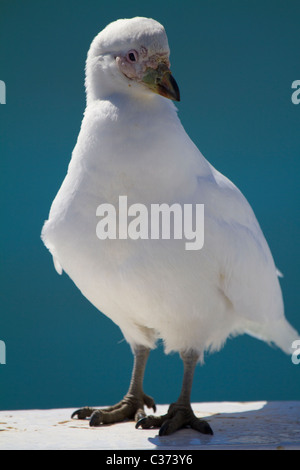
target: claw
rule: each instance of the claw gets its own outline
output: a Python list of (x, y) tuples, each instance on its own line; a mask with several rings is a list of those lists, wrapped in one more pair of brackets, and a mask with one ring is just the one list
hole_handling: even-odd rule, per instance
[(147, 420), (147, 417), (142, 417), (144, 418), (139, 419), (136, 424), (135, 427), (137, 429), (141, 426), (144, 430), (144, 426), (143, 428), (142, 422), (143, 422)]
[(172, 433), (172, 430), (168, 428), (171, 428), (171, 420), (168, 420), (164, 422), (159, 430), (159, 436), (162, 436), (167, 435)]
[(214, 434), (213, 431), (210, 426), (207, 422), (200, 419), (198, 419), (198, 423), (191, 423), (191, 425), (192, 429), (196, 430), (204, 434), (212, 435)]
[(156, 411), (156, 406), (154, 401), (152, 397), (148, 396), (145, 393), (143, 397), (144, 398), (144, 402), (148, 409), (152, 408), (155, 413)]
[(149, 415), (139, 420), (136, 424), (136, 428), (139, 428), (140, 426), (144, 429), (148, 429), (160, 427), (162, 424), (165, 418), (165, 416), (157, 416)]
[(208, 424), (207, 422), (206, 425), (203, 431), (204, 434), (208, 434), (212, 435), (214, 434), (212, 429), (211, 428)]
[(85, 407), (85, 408), (78, 409), (72, 413), (71, 418), (72, 420), (76, 415), (78, 419), (85, 419), (91, 416), (94, 411), (94, 409), (89, 407)]

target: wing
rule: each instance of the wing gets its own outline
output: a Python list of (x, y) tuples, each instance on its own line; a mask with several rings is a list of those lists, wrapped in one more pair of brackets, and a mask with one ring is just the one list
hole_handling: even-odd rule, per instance
[[(212, 256), (218, 258), (214, 265), (218, 267), (219, 286), (230, 303), (235, 313), (244, 319), (243, 325), (244, 331), (265, 341), (274, 343), (287, 353), (292, 353), (292, 342), (300, 336), (285, 318), (282, 294), (278, 279), (282, 275), (276, 267), (269, 247), (257, 220), (251, 207), (245, 198), (235, 185), (211, 166), (212, 176), (204, 183), (201, 192), (206, 202), (207, 228), (205, 237)], [(213, 243), (209, 245), (212, 238)]]
[(205, 230), (205, 243), (211, 251), (211, 255), (218, 258), (220, 288), (232, 304), (235, 312), (252, 322), (264, 323), (284, 317), (284, 312), (281, 290), (278, 280), (278, 273), (270, 250), (262, 231), (251, 207), (245, 198), (236, 186), (212, 167), (212, 176), (204, 182), (199, 180), (200, 196), (205, 199), (205, 222), (207, 226)]

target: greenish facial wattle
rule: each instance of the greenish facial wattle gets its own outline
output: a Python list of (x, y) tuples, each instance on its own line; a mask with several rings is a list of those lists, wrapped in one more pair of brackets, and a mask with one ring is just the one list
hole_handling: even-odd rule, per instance
[(176, 82), (171, 73), (170, 69), (163, 63), (160, 63), (156, 69), (149, 67), (147, 68), (142, 80), (142, 81), (148, 88), (154, 92), (167, 98), (176, 101), (180, 101), (180, 93), (179, 88)]

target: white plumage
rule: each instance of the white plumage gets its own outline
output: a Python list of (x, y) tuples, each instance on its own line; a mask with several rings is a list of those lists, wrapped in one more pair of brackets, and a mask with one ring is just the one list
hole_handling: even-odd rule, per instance
[[(87, 105), (78, 138), (65, 179), (52, 205), (49, 217), (43, 228), (42, 239), (53, 256), (56, 269), (60, 273), (64, 270), (93, 305), (119, 325), (126, 339), (135, 351), (138, 346), (153, 348), (158, 337), (163, 339), (167, 352), (173, 350), (183, 353), (195, 350), (200, 361), (205, 350), (218, 350), (229, 336), (245, 332), (277, 345), (286, 352), (290, 352), (291, 344), (298, 335), (285, 319), (282, 297), (275, 266), (271, 253), (251, 207), (236, 186), (209, 164), (187, 135), (177, 115), (177, 111), (172, 101), (161, 95), (162, 91), (152, 89), (143, 80), (146, 71), (156, 67), (161, 61), (168, 67), (169, 48), (164, 28), (154, 20), (143, 18), (134, 18), (130, 20), (119, 20), (107, 26), (93, 41), (89, 51), (86, 66)], [(184, 240), (99, 240), (96, 235), (96, 208), (103, 203), (111, 203), (117, 208), (119, 195), (128, 195), (128, 204), (141, 203), (148, 207), (154, 203), (204, 204), (205, 239), (203, 249), (196, 251), (184, 250)], [(133, 50), (136, 57), (127, 54)]]

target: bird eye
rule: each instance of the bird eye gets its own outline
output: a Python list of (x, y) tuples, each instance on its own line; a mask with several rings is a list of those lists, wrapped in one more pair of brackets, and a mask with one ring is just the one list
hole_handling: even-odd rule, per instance
[(136, 62), (138, 59), (138, 53), (134, 50), (132, 50), (127, 53), (127, 57), (130, 62)]

